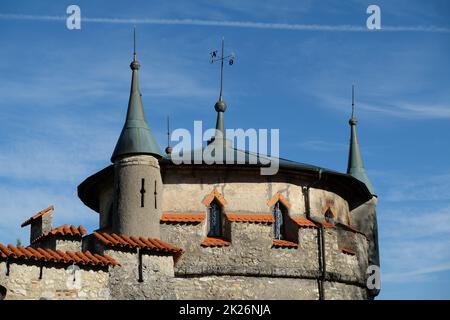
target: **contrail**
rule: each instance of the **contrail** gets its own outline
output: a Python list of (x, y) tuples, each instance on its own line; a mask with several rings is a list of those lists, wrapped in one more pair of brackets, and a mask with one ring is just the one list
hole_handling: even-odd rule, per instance
[[(368, 30), (366, 26), (354, 25), (333, 25), (311, 24), (298, 24), (270, 23), (243, 21), (222, 21), (194, 19), (163, 19), (143, 18), (139, 19), (125, 18), (113, 18), (87, 17), (81, 16), (81, 21), (91, 23), (120, 24), (138, 24), (161, 25), (178, 25), (201, 26), (216, 26), (221, 27), (244, 28), (261, 29), (284, 30), (319, 31), (344, 32), (378, 32), (382, 31), (395, 32), (423, 32), (450, 33), (450, 28), (434, 26), (382, 26), (381, 30)], [(57, 16), (14, 14), (4, 14), (0, 13), (0, 19), (19, 20), (48, 21), (65, 21), (68, 16)]]

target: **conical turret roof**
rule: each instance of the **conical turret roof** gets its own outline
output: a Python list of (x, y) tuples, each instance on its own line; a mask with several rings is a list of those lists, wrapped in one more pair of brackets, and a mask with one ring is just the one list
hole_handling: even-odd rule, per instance
[(140, 65), (136, 58), (136, 53), (130, 66), (132, 70), (132, 78), (130, 94), (126, 119), (125, 123), (111, 158), (112, 163), (119, 157), (129, 155), (142, 155), (146, 154), (155, 156), (156, 157), (161, 157), (161, 150), (152, 132), (147, 123), (143, 108), (139, 86), (138, 72)]
[(357, 132), (356, 128), (357, 122), (356, 118), (354, 114), (354, 89), (352, 86), (352, 116), (349, 122), (351, 128), (350, 143), (348, 162), (347, 173), (351, 175), (366, 184), (367, 187), (373, 196), (376, 194), (375, 190), (372, 184), (369, 179), (365, 170), (357, 137)]

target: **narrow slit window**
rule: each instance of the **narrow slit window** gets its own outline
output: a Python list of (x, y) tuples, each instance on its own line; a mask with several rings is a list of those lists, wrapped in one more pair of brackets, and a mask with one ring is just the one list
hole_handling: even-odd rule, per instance
[(155, 179), (154, 188), (154, 206), (156, 210), (157, 208), (157, 182)]
[(141, 188), (140, 192), (141, 196), (141, 207), (144, 207), (145, 203), (145, 191), (146, 193), (145, 186), (145, 179), (141, 179)]

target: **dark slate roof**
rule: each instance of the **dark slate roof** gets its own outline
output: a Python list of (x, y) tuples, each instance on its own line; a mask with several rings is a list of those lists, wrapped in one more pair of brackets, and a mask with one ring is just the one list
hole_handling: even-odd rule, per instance
[(127, 114), (125, 123), (111, 158), (112, 162), (120, 156), (131, 155), (139, 155), (146, 154), (153, 155), (157, 157), (161, 157), (161, 150), (152, 132), (147, 123), (143, 108), (139, 86), (138, 70), (140, 65), (135, 59), (130, 66), (132, 70), (132, 80)]
[[(280, 172), (287, 172), (290, 174), (300, 173), (305, 174), (309, 177), (309, 181), (315, 183), (314, 187), (319, 188), (333, 192), (339, 195), (348, 201), (351, 210), (371, 199), (372, 195), (365, 184), (351, 175), (315, 166), (279, 158), (279, 168)], [(167, 155), (159, 160), (162, 172), (166, 172), (171, 170), (171, 168), (194, 168), (201, 170), (210, 167), (217, 169), (224, 168), (228, 170), (239, 170), (243, 168), (254, 168), (258, 169), (267, 165), (268, 157), (229, 147), (226, 147), (236, 155), (240, 155), (244, 159), (243, 163), (224, 164), (208, 164), (204, 161), (200, 164), (183, 164), (175, 165)], [(98, 212), (99, 208), (98, 199), (102, 186), (113, 185), (114, 169), (112, 165), (89, 177), (78, 186), (78, 195), (85, 205)], [(193, 155), (197, 152), (202, 152), (205, 148), (190, 151)], [(319, 174), (321, 178), (319, 182)]]

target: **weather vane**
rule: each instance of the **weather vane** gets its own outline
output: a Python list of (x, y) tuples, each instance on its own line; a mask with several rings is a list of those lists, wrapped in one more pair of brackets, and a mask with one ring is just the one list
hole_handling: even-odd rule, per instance
[(235, 55), (232, 53), (226, 56), (224, 56), (224, 38), (222, 38), (221, 54), (222, 55), (218, 56), (218, 50), (212, 51), (210, 54), (211, 58), (210, 62), (211, 64), (217, 61), (221, 62), (221, 73), (220, 88), (220, 97), (222, 97), (223, 77), (223, 71), (224, 61), (228, 62), (230, 66), (234, 64)]

